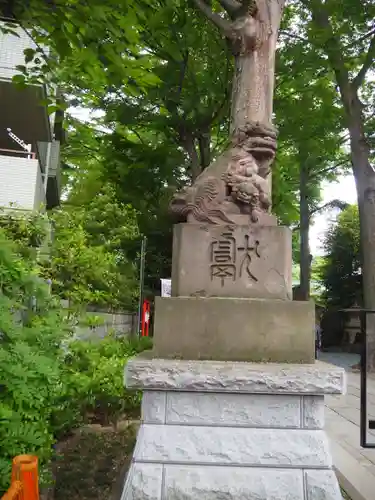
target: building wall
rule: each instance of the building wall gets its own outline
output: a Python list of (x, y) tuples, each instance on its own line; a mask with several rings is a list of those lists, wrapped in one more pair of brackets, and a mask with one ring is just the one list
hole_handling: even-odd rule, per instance
[[(20, 73), (16, 68), (17, 65), (25, 65), (25, 59), (24, 50), (27, 48), (31, 48), (35, 50), (37, 47), (29, 35), (22, 29), (18, 27), (14, 27), (13, 29), (18, 35), (18, 37), (11, 34), (6, 34), (0, 33), (0, 72), (1, 78), (11, 79), (15, 75)], [(47, 47), (42, 48), (47, 55), (49, 51)]]
[(12, 156), (4, 156), (0, 155), (0, 206), (4, 207), (8, 207), (12, 205), (16, 208), (27, 210), (39, 209), (41, 203), (45, 204), (45, 195), (43, 189), (42, 178), (39, 165), (38, 160), (34, 159), (21, 158)]
[(35, 193), (34, 204), (34, 210), (40, 210), (45, 208), (46, 203), (46, 199), (45, 188), (43, 184), (43, 179), (41, 171), (39, 164), (38, 165), (38, 166), (36, 174)]

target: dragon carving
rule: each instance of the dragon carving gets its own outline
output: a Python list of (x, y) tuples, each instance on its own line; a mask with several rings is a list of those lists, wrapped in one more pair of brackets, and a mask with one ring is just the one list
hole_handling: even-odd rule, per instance
[(270, 172), (270, 166), (276, 154), (277, 132), (272, 126), (255, 123), (248, 123), (244, 128), (234, 131), (231, 148), (199, 175), (193, 184), (175, 195), (171, 202), (170, 210), (181, 221), (217, 224), (224, 222), (234, 224), (233, 216), (245, 214), (249, 216), (249, 223), (256, 223), (262, 213), (268, 213), (271, 205), (267, 178)]

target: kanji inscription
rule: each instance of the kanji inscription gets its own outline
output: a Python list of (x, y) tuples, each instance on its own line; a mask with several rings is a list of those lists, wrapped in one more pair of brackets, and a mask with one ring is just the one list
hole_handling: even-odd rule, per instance
[(249, 235), (245, 234), (243, 244), (238, 244), (231, 231), (229, 229), (227, 232), (223, 232), (219, 238), (214, 240), (210, 246), (210, 273), (211, 281), (217, 278), (221, 280), (221, 286), (224, 286), (226, 280), (236, 281), (237, 278), (246, 277), (257, 283), (258, 281), (254, 264), (254, 259), (260, 258), (259, 247), (260, 243), (257, 239), (252, 243)]
[(239, 277), (242, 277), (243, 273), (246, 272), (248, 278), (256, 282), (258, 281), (258, 279), (253, 272), (252, 268), (252, 264), (254, 257), (260, 258), (259, 247), (260, 243), (257, 239), (252, 246), (250, 243), (250, 239), (249, 235), (244, 235), (244, 245), (237, 248), (238, 252), (241, 252), (241, 260), (239, 272)]
[(226, 279), (236, 280), (236, 241), (231, 232), (223, 232), (219, 240), (212, 241), (210, 251), (210, 262), (211, 260), (210, 268), (211, 280), (218, 277), (221, 281), (223, 287)]

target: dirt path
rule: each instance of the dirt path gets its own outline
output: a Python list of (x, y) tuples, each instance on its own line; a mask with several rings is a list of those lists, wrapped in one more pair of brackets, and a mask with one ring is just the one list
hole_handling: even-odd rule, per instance
[(81, 429), (65, 442), (58, 445), (58, 454), (55, 469), (55, 477), (54, 500), (116, 500), (120, 497), (124, 478), (128, 467), (135, 442), (136, 430), (136, 425), (123, 422), (116, 431), (110, 427), (102, 427), (98, 425), (92, 425)]

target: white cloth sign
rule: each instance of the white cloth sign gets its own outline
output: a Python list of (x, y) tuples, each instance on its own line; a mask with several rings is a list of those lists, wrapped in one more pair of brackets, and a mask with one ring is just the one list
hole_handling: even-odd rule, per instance
[(171, 279), (161, 279), (161, 296), (164, 297), (171, 297)]

